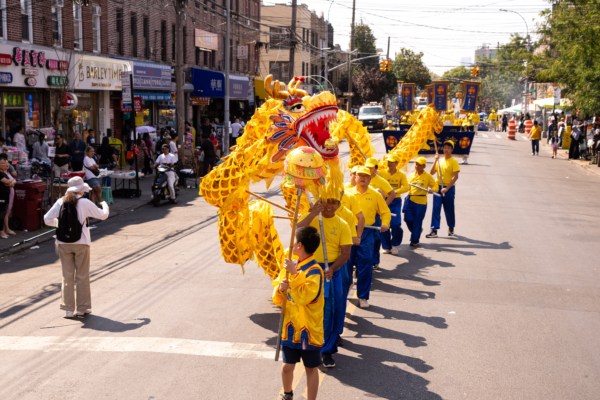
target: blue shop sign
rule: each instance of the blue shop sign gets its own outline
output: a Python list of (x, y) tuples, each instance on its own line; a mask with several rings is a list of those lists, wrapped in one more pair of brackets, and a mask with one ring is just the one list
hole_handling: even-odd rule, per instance
[(0, 72), (0, 84), (9, 84), (13, 82), (13, 77), (12, 73), (4, 72)]
[(198, 97), (223, 98), (225, 94), (225, 77), (223, 73), (195, 68), (191, 68), (191, 81), (194, 87), (194, 91), (191, 96)]
[(170, 91), (171, 89), (171, 67), (166, 65), (156, 64), (137, 62), (133, 62), (133, 68), (134, 88), (137, 89), (157, 90)]
[(171, 97), (170, 93), (134, 93), (135, 98), (136, 97), (141, 97), (143, 101), (170, 101)]

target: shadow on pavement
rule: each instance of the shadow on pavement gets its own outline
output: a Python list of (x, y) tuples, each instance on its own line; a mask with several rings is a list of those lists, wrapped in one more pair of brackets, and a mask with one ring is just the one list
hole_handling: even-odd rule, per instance
[(383, 308), (375, 305), (370, 305), (368, 312), (373, 313), (380, 314), (384, 319), (391, 320), (395, 320), (417, 322), (421, 322), (436, 328), (441, 329), (447, 329), (448, 327), (447, 323), (445, 318), (441, 317), (426, 317), (419, 314), (411, 313), (403, 311), (396, 310)]
[(77, 319), (82, 321), (81, 329), (88, 329), (97, 331), (117, 333), (131, 331), (142, 327), (142, 326), (150, 324), (151, 320), (148, 318), (139, 318), (134, 321), (139, 321), (141, 322), (125, 323), (100, 316), (92, 314)]
[(275, 335), (264, 342), (268, 346), (276, 347), (277, 339), (277, 333), (280, 314), (279, 309), (280, 308), (273, 305), (273, 308), (277, 310), (272, 313), (252, 314), (249, 318), (252, 322), (261, 327), (273, 333)]

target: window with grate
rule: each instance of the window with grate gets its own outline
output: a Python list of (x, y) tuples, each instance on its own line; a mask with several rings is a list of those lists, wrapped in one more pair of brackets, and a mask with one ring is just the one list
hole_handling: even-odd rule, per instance
[(144, 18), (143, 16), (143, 36), (144, 56), (147, 60), (151, 57), (150, 52), (150, 46), (149, 25), (149, 19), (146, 15)]
[(52, 20), (52, 34), (53, 46), (62, 47), (62, 7), (51, 6)]
[(116, 27), (117, 31), (116, 40), (116, 44), (117, 54), (122, 55), (124, 55), (123, 48), (124, 37), (123, 24), (123, 9), (116, 9)]
[[(93, 52), (97, 53), (101, 53), (101, 34), (100, 19), (100, 15), (92, 15), (92, 25), (93, 47)], [(97, 7), (100, 8), (99, 4), (93, 4), (93, 7)]]
[(131, 27), (131, 34), (132, 50), (132, 54), (133, 58), (138, 56), (138, 45), (137, 24), (137, 18), (136, 13), (131, 13), (131, 19), (130, 17)]
[(165, 21), (161, 21), (161, 60), (163, 61), (167, 61), (167, 25)]
[(172, 28), (172, 60), (175, 61), (176, 57), (176, 27), (173, 23)]
[(82, 21), (82, 4), (73, 3), (73, 16), (74, 38), (74, 42), (73, 40), (75, 50), (83, 50), (83, 44)]
[[(22, 41), (25, 42), (31, 43), (33, 38), (31, 0), (20, 0), (21, 15), (22, 31)], [(3, 11), (6, 9), (4, 7)]]

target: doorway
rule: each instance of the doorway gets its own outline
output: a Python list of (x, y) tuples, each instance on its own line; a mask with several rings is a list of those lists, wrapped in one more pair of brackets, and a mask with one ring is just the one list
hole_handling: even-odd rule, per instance
[(17, 131), (18, 127), (25, 127), (24, 120), (24, 113), (23, 109), (5, 109), (5, 126), (8, 125), (10, 132), (8, 136), (12, 139), (14, 135)]

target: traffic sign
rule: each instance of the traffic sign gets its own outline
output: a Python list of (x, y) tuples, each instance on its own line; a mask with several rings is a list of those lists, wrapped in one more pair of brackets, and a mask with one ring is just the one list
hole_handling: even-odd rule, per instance
[(134, 111), (137, 112), (141, 112), (143, 111), (142, 106), (142, 97), (138, 96), (137, 96), (135, 97), (134, 98)]
[(316, 90), (325, 90), (325, 85), (317, 85), (315, 86)]
[(343, 96), (348, 97), (352, 97), (353, 95), (353, 93), (345, 92), (344, 91)]
[(126, 71), (122, 71), (121, 74), (122, 98), (123, 108), (131, 109), (133, 100), (130, 78), (130, 72)]

